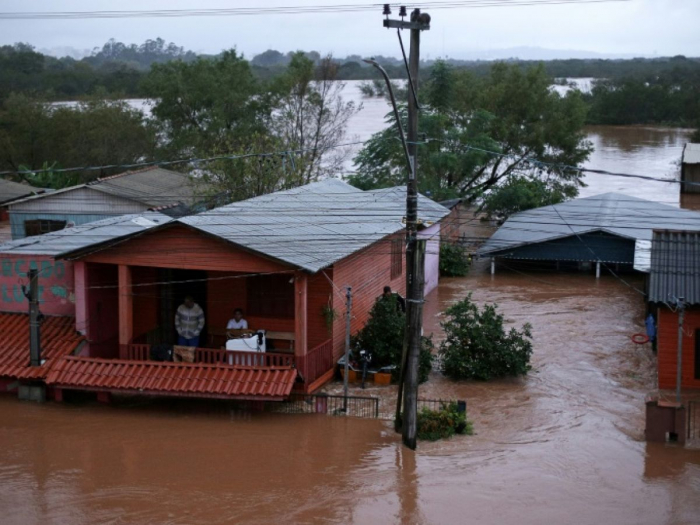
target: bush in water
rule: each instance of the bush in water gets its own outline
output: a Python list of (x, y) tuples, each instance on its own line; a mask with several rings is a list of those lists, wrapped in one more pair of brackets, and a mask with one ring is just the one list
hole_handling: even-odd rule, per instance
[(470, 295), (446, 310), (446, 319), (441, 324), (447, 336), (440, 346), (440, 353), (443, 359), (443, 370), (446, 375), (454, 379), (470, 379), (487, 380), (500, 377), (525, 375), (531, 368), (529, 363), (532, 354), (531, 325), (525, 324), (520, 331), (513, 327), (506, 333), (503, 315), (498, 313), (496, 305), (485, 305), (481, 310), (472, 302)]
[(473, 435), (473, 426), (471, 422), (467, 420), (465, 412), (460, 412), (456, 402), (452, 402), (441, 406), (439, 410), (431, 410), (425, 407), (418, 411), (417, 426), (417, 439), (433, 441), (449, 438), (456, 434), (460, 434)]
[(449, 277), (458, 276), (464, 276), (468, 273), (470, 266), (470, 260), (464, 248), (458, 244), (444, 242), (440, 244), (439, 267), (440, 275)]

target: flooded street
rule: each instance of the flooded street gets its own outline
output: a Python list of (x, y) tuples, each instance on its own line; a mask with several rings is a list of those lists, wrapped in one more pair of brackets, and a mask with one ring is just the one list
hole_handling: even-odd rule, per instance
[[(625, 276), (630, 287), (607, 274), (597, 281), (591, 274), (523, 271), (500, 266), (494, 277), (481, 262), (464, 278), (443, 279), (425, 303), (425, 331), (439, 343), (441, 311), (471, 292), (476, 303), (498, 303), (510, 325), (533, 324), (533, 371), (525, 378), (487, 382), (452, 382), (434, 371), (419, 392), (422, 398), (466, 399), (475, 434), (436, 443), (420, 443), (417, 453), (404, 449), (389, 420), (240, 412), (223, 402), (122, 399), (111, 405), (83, 402), (35, 404), (19, 402), (14, 396), (0, 397), (0, 524), (30, 524), (353, 523), (462, 524), (700, 524), (700, 450), (643, 442), (645, 394), (656, 387), (654, 355), (648, 345), (635, 346), (629, 336), (643, 330), (644, 302), (637, 289), (644, 284), (638, 276)], [(677, 162), (689, 133), (684, 129), (589, 127), (586, 132), (596, 148), (586, 167), (666, 178), (678, 177)], [(678, 185), (588, 174), (581, 196), (617, 191), (678, 206)], [(364, 104), (364, 109), (351, 122), (347, 141), (365, 139), (384, 127), (383, 118), (388, 109), (383, 99), (360, 99), (358, 83), (349, 83), (350, 98)], [(352, 394), (380, 396), (383, 413), (392, 413), (396, 387), (352, 387)], [(343, 390), (337, 381), (326, 388), (332, 393)]]
[[(700, 451), (642, 442), (644, 394), (654, 388), (654, 358), (648, 347), (633, 346), (628, 336), (642, 329), (643, 304), (638, 294), (608, 275), (597, 282), (591, 275), (499, 272), (493, 277), (481, 266), (465, 278), (443, 280), (426, 304), (426, 333), (439, 333), (439, 312), (471, 290), (477, 302), (498, 302), (510, 323), (532, 322), (534, 342), (533, 370), (527, 378), (486, 383), (455, 383), (435, 373), (421, 389), (421, 397), (467, 398), (476, 433), (439, 443), (421, 443), (416, 454), (403, 448), (389, 421), (335, 418), (326, 416), (234, 412), (224, 403), (131, 400), (110, 407), (87, 403), (33, 405), (8, 397), (0, 398), (0, 504), (4, 524), (63, 523), (329, 523), (466, 523), (686, 524), (700, 522)], [(363, 393), (382, 396), (384, 411), (391, 411), (395, 387), (372, 388)]]

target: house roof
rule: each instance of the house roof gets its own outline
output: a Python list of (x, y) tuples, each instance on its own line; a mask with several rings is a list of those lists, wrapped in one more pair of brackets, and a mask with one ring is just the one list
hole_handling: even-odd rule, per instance
[(138, 202), (147, 206), (152, 209), (164, 209), (183, 204), (190, 207), (198, 201), (198, 191), (203, 191), (205, 187), (194, 183), (188, 175), (158, 167), (149, 167), (144, 169), (135, 171), (129, 171), (112, 176), (101, 178), (91, 182), (66, 188), (49, 193), (24, 198), (13, 203), (18, 204), (32, 200), (47, 198), (81, 188), (87, 188), (114, 196)]
[(476, 253), (481, 256), (502, 254), (518, 247), (555, 240), (591, 232), (604, 232), (624, 238), (636, 241), (642, 240), (651, 241), (653, 229), (683, 229), (700, 231), (700, 213), (654, 202), (618, 193), (607, 193), (589, 197), (576, 199), (560, 204), (529, 210), (512, 215)]
[(28, 185), (0, 178), (0, 204), (5, 204), (33, 194), (43, 193), (45, 190)]
[[(300, 187), (238, 202), (195, 215), (177, 219), (182, 223), (240, 246), (314, 273), (404, 228), (406, 188), (400, 187), (369, 191), (363, 191), (337, 179), (327, 179)], [(448, 214), (449, 210), (423, 196), (418, 197), (419, 220), (425, 225), (431, 225)]]
[(0, 245), (0, 255), (15, 254), (47, 255), (55, 257), (67, 255), (72, 252), (123, 238), (136, 233), (142, 232), (154, 227), (172, 221), (170, 217), (157, 212), (146, 212), (141, 214), (135, 214), (113, 217), (45, 234), (9, 241)]
[(451, 210), (463, 202), (463, 198), (454, 198), (456, 199), (451, 199), (443, 201), (439, 201), (441, 202), (439, 204)]
[(46, 317), (40, 327), (42, 346), (41, 359), (47, 361), (40, 367), (30, 367), (29, 340), (29, 316), (25, 314), (9, 313), (0, 313), (0, 376), (25, 379), (32, 379), (45, 377), (50, 366), (59, 358), (71, 354), (85, 338), (75, 331), (75, 319), (71, 317)]
[(144, 394), (245, 399), (281, 400), (290, 394), (297, 376), (297, 370), (290, 367), (233, 367), (228, 365), (116, 360), (111, 359), (76, 357), (64, 357), (53, 364), (46, 380), (47, 385), (85, 389), (131, 392)]
[(696, 143), (686, 143), (683, 152), (682, 163), (687, 164), (696, 164), (700, 163), (700, 144)]
[(689, 305), (700, 305), (700, 232), (660, 230), (654, 232), (651, 250), (651, 264), (649, 280), (649, 302), (671, 302), (673, 298), (683, 298)]

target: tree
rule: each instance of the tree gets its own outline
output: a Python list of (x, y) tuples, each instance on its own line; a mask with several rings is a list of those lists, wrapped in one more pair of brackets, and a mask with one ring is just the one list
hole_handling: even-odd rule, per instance
[[(35, 99), (22, 95), (11, 95), (5, 102), (0, 110), (0, 169), (11, 170), (38, 170), (50, 167), (54, 169), (79, 166), (123, 165), (153, 159), (156, 142), (156, 133), (152, 123), (144, 117), (143, 113), (132, 108), (125, 101), (112, 101), (99, 98), (91, 99), (77, 104), (54, 107), (40, 99)], [(59, 188), (119, 172), (125, 169), (115, 168), (102, 170), (86, 170), (68, 175), (54, 172), (42, 175), (38, 181), (29, 181), (44, 186)]]
[(445, 319), (441, 324), (445, 332), (445, 340), (441, 343), (439, 352), (442, 357), (444, 374), (454, 379), (469, 379), (488, 380), (501, 377), (525, 375), (531, 368), (529, 364), (532, 352), (531, 329), (530, 324), (525, 324), (520, 331), (514, 328), (507, 332), (504, 327), (504, 316), (497, 311), (497, 304), (487, 304), (481, 309), (473, 303), (470, 295), (446, 310)]
[(294, 151), (294, 175), (285, 182), (288, 187), (302, 185), (339, 172), (348, 154), (347, 150), (338, 148), (345, 137), (348, 121), (359, 109), (351, 102), (344, 102), (341, 95), (344, 84), (337, 80), (338, 64), (333, 61), (331, 56), (327, 56), (315, 67), (313, 61), (301, 52), (293, 54), (286, 73), (277, 82), (275, 87), (278, 94), (273, 115), (272, 131), (288, 151)]
[[(369, 319), (361, 331), (352, 338), (352, 348), (358, 350), (363, 349), (369, 351), (372, 355), (372, 367), (395, 366), (394, 379), (399, 378), (406, 321), (405, 314), (399, 307), (395, 296), (387, 297), (382, 296), (377, 299), (370, 312)], [(419, 359), (419, 382), (426, 382), (432, 367), (432, 340), (427, 337), (422, 337)]]
[(485, 197), (482, 207), (489, 217), (504, 220), (514, 213), (547, 205), (558, 204), (577, 195), (571, 185), (562, 184), (557, 180), (543, 179), (537, 176), (512, 176), (497, 191), (491, 193)]
[[(590, 148), (582, 129), (585, 122), (586, 106), (580, 95), (574, 92), (562, 97), (550, 89), (550, 80), (541, 66), (522, 71), (517, 65), (494, 64), (486, 77), (479, 77), (465, 71), (456, 72), (438, 61), (432, 69), (423, 100), (425, 105), (420, 115), (419, 129), (430, 139), (419, 146), (420, 190), (440, 199), (462, 197), (473, 201), (494, 190), (509, 178), (531, 168), (529, 158), (544, 162), (577, 165), (587, 158)], [(391, 186), (404, 183), (406, 170), (400, 144), (396, 139), (393, 117), (389, 117), (389, 128), (374, 135), (357, 156), (358, 174), (349, 180), (362, 188)], [(580, 182), (578, 171), (556, 169), (549, 175), (576, 190)]]

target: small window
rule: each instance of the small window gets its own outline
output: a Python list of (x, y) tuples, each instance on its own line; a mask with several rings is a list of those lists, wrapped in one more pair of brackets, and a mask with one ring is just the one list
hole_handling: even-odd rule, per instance
[(56, 231), (63, 230), (66, 226), (66, 221), (45, 220), (41, 219), (42, 220), (28, 220), (24, 222), (25, 230), (25, 236), (28, 237), (39, 235)]
[(271, 275), (250, 277), (246, 278), (247, 304), (246, 315), (273, 318), (294, 318), (295, 303), (294, 298), (294, 284), (289, 282), (291, 275)]
[(397, 239), (393, 239), (391, 246), (391, 280), (392, 280), (402, 275), (403, 267), (403, 242), (401, 238)]

